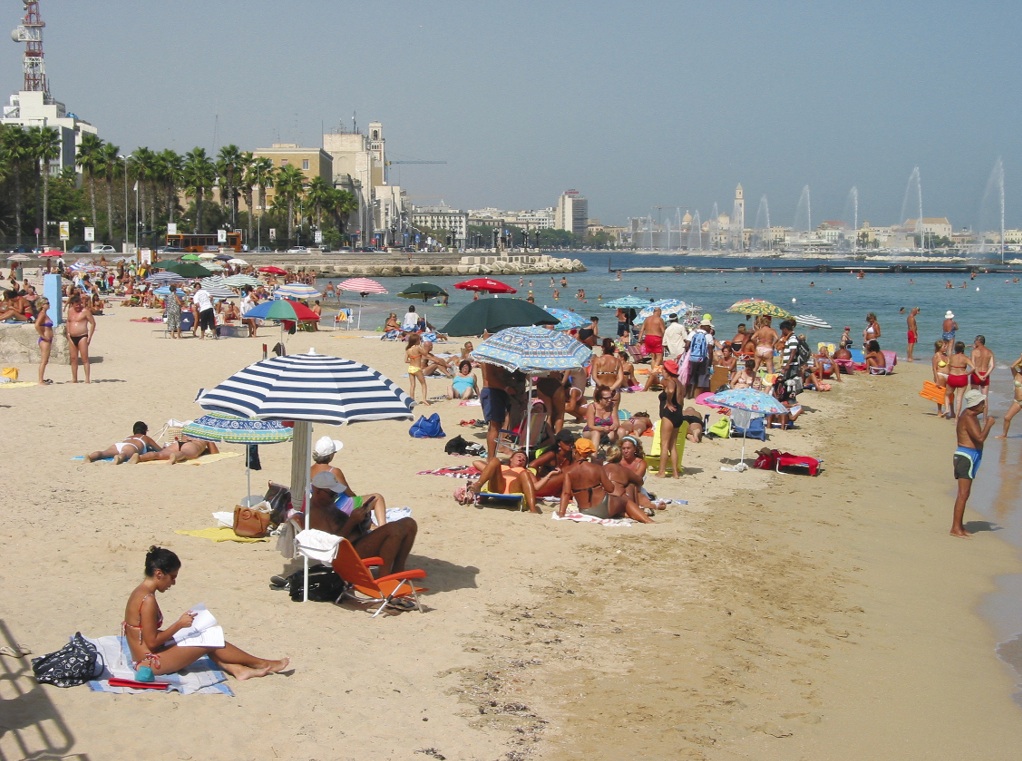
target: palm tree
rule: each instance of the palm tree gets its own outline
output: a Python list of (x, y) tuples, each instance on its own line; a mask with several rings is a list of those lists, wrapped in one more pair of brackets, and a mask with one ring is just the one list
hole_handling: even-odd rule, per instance
[(0, 125), (0, 161), (3, 165), (5, 174), (12, 177), (14, 181), (15, 199), (15, 243), (21, 245), (23, 224), (22, 217), (23, 201), (22, 180), (25, 164), (30, 156), (28, 134), (18, 125)]
[(42, 199), (40, 211), (40, 225), (44, 247), (48, 236), (48, 220), (49, 182), (51, 171), (51, 162), (60, 156), (61, 142), (60, 132), (56, 128), (48, 127), (29, 127), (31, 156), (38, 162)]
[(138, 188), (139, 209), (137, 215), (142, 221), (144, 228), (146, 217), (147, 209), (151, 211), (152, 202), (147, 203), (152, 190), (152, 181), (156, 173), (157, 154), (147, 147), (139, 147), (132, 153), (132, 174)]
[(259, 207), (260, 211), (259, 220), (259, 230), (261, 235), (262, 221), (262, 217), (266, 210), (266, 188), (272, 184), (273, 174), (274, 170), (272, 160), (267, 157), (260, 157), (254, 159), (248, 171), (247, 175), (246, 183), (257, 186), (259, 190)]
[(178, 203), (178, 190), (181, 178), (183, 165), (182, 157), (171, 149), (165, 149), (158, 154), (156, 165), (157, 179), (162, 186), (165, 195), (166, 209), (166, 217), (168, 222), (174, 221)]
[(206, 192), (215, 183), (215, 167), (203, 148), (195, 147), (185, 156), (182, 174), (182, 182), (185, 189), (194, 199), (196, 214), (194, 233), (200, 233), (202, 220), (202, 209)]
[(252, 169), (255, 162), (255, 158), (252, 152), (243, 152), (240, 156), (238, 163), (241, 190), (241, 194), (244, 199), (248, 212), (247, 217), (247, 240), (250, 246), (253, 239), (254, 222), (253, 191), (255, 183), (252, 176)]
[(104, 142), (95, 133), (83, 132), (76, 158), (76, 162), (81, 168), (89, 187), (92, 225), (94, 229), (97, 223), (97, 215), (95, 185), (97, 170), (101, 160), (101, 152)]
[[(113, 207), (114, 192), (113, 188), (114, 180), (122, 176), (124, 160), (119, 154), (119, 146), (108, 143), (104, 143), (100, 150), (96, 170), (98, 175), (104, 179), (106, 184), (107, 214), (107, 240), (111, 242), (114, 240), (113, 223), (114, 218)], [(128, 211), (125, 207), (125, 216)]]
[(346, 233), (347, 222), (351, 214), (357, 212), (359, 207), (358, 200), (354, 193), (340, 188), (335, 188), (331, 194), (330, 199), (330, 203), (327, 207), (327, 211), (333, 216), (336, 227), (343, 237)]
[(312, 179), (307, 189), (306, 200), (311, 213), (315, 216), (317, 229), (322, 229), (322, 217), (323, 211), (329, 207), (334, 190), (331, 184), (322, 177), (318, 176)]
[(305, 189), (305, 175), (294, 165), (289, 164), (279, 168), (274, 181), (275, 189), (275, 196), (274, 205), (281, 209), (286, 208), (289, 241), (294, 240), (295, 206), (303, 197)]
[(237, 186), (240, 175), (239, 164), (241, 157), (240, 149), (234, 143), (221, 148), (217, 155), (216, 169), (219, 175), (221, 191), (221, 204), (230, 214), (232, 227), (236, 227), (238, 199)]

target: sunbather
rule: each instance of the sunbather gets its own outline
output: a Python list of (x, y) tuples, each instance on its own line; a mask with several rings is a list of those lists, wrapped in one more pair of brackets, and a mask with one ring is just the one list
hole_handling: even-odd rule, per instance
[(219, 450), (215, 443), (191, 438), (186, 436), (175, 439), (158, 451), (131, 455), (128, 462), (133, 463), (166, 460), (171, 464), (193, 460), (207, 454), (218, 454)]
[(526, 453), (522, 450), (516, 450), (506, 463), (497, 458), (493, 458), (486, 462), (477, 461), (472, 464), (481, 473), (478, 479), (466, 487), (462, 503), (466, 504), (474, 500), (481, 491), (486, 491), (499, 494), (522, 494), (531, 513), (539, 512), (536, 506), (536, 490), (547, 485), (548, 481), (558, 472), (552, 471), (538, 479), (527, 467), (528, 462)]
[[(582, 438), (576, 442), (577, 453), (584, 459), (564, 475), (560, 505), (557, 514), (563, 517), (570, 502), (574, 500), (580, 513), (604, 519), (626, 515), (634, 520), (645, 523), (652, 522), (643, 509), (635, 502), (627, 497), (623, 485), (614, 483), (609, 472), (604, 466), (590, 462), (585, 458), (592, 454), (594, 449), (590, 440)], [(614, 466), (631, 474), (636, 478), (635, 473), (622, 466)]]
[(114, 465), (123, 463), (134, 456), (156, 451), (160, 449), (159, 445), (147, 435), (148, 427), (143, 421), (138, 421), (134, 424), (132, 435), (116, 443), (101, 451), (95, 451), (84, 456), (85, 461), (90, 463), (100, 459), (113, 458)]
[(163, 617), (156, 599), (156, 592), (164, 593), (174, 586), (182, 563), (173, 551), (151, 545), (146, 556), (143, 582), (129, 595), (122, 625), (123, 632), (131, 653), (132, 662), (136, 670), (147, 665), (154, 675), (172, 674), (188, 666), (204, 655), (208, 655), (223, 670), (240, 680), (281, 672), (289, 666), (289, 659), (269, 660), (253, 656), (227, 642), (221, 647), (179, 646), (173, 640), (174, 635), (192, 625), (195, 615), (189, 611), (164, 629)]

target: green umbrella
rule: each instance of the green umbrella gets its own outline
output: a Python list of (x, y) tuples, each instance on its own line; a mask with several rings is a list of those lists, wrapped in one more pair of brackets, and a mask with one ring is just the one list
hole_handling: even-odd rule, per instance
[(172, 262), (168, 263), (160, 263), (163, 269), (173, 272), (187, 278), (203, 278), (212, 275), (213, 271), (199, 264), (192, 262)]
[(558, 320), (543, 309), (526, 301), (510, 298), (485, 298), (472, 302), (453, 316), (441, 332), (453, 336), (478, 336), (485, 332), (493, 333), (511, 327), (538, 325), (556, 325)]
[(181, 261), (197, 262), (201, 261), (202, 257), (193, 253), (189, 253), (181, 256)]
[(426, 282), (420, 282), (409, 286), (396, 295), (399, 297), (407, 299), (420, 299), (424, 302), (431, 298), (449, 295), (442, 287)]

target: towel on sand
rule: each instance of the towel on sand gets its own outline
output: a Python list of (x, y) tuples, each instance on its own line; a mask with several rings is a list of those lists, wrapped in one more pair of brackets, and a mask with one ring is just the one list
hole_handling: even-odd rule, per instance
[[(105, 666), (101, 678), (88, 682), (91, 691), (126, 693), (156, 692), (156, 690), (149, 690), (110, 686), (109, 681), (111, 677), (133, 680), (135, 672), (131, 664), (131, 654), (124, 636), (105, 636), (95, 639), (87, 638), (98, 650)], [(213, 661), (207, 656), (203, 656), (178, 673), (157, 676), (157, 681), (168, 684), (167, 690), (178, 692), (186, 695), (195, 693), (235, 695), (226, 683), (227, 675), (216, 667)]]
[[(240, 456), (240, 453), (232, 452), (219, 452), (221, 453), (205, 455), (197, 459), (185, 461), (177, 464), (184, 465), (202, 465), (211, 463), (226, 459)], [(158, 464), (165, 465), (170, 462), (166, 460), (156, 460), (147, 462), (141, 462), (137, 465), (151, 465)], [(80, 455), (69, 458), (73, 461), (84, 462), (84, 455)], [(113, 462), (113, 457), (108, 458), (102, 458), (93, 462)]]
[(563, 517), (554, 512), (551, 513), (553, 520), (557, 521), (561, 521), (565, 520), (583, 523), (595, 523), (607, 526), (631, 526), (633, 522), (630, 518), (602, 519), (597, 517), (569, 511)]
[(235, 534), (232, 527), (227, 527), (217, 526), (202, 529), (190, 530), (176, 530), (175, 533), (183, 535), (193, 536), (219, 542), (231, 541), (244, 543), (269, 541), (269, 537), (241, 537)]
[(470, 479), (478, 477), (481, 473), (474, 466), (468, 465), (458, 465), (427, 470), (418, 472), (417, 475), (434, 475), (465, 479)]

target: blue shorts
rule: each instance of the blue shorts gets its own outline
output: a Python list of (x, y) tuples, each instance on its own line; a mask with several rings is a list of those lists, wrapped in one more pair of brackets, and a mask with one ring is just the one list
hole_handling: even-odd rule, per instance
[(978, 472), (981, 462), (983, 451), (963, 446), (958, 446), (953, 456), (954, 474), (956, 479), (967, 478), (965, 479), (973, 480)]
[(501, 425), (505, 422), (510, 405), (510, 399), (508, 395), (504, 390), (485, 387), (480, 391), (480, 400), (483, 412), (484, 419), (488, 422), (495, 422)]

